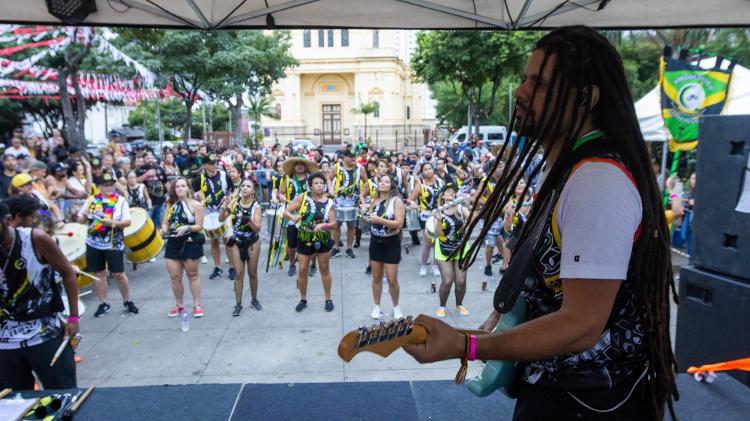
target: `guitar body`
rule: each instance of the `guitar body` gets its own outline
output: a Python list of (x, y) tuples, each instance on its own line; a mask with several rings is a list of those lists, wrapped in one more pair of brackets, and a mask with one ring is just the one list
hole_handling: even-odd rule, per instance
[[(468, 387), (471, 392), (480, 397), (484, 397), (499, 389), (507, 396), (511, 398), (516, 398), (521, 374), (519, 368), (519, 363), (512, 361), (491, 360), (487, 362), (484, 368), (479, 376), (466, 382)], [(512, 310), (502, 315), (500, 320), (492, 333), (499, 333), (510, 329), (526, 321), (526, 301), (518, 298)]]

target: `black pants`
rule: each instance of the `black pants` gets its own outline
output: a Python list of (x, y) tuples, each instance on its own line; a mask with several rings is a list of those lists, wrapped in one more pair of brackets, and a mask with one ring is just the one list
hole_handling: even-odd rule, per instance
[(50, 368), (50, 363), (56, 351), (62, 342), (63, 334), (56, 338), (31, 347), (8, 350), (0, 350), (0, 389), (9, 388), (16, 390), (33, 390), (35, 381), (31, 371), (33, 371), (41, 382), (45, 390), (77, 388), (76, 369), (73, 349), (67, 345), (55, 365)]
[[(580, 421), (648, 421), (650, 416), (650, 406), (645, 398), (644, 382), (640, 383), (627, 401), (618, 408), (610, 412), (595, 412), (585, 407), (578, 402), (565, 390), (555, 389), (532, 385), (522, 381), (512, 421), (544, 421), (548, 420), (561, 421), (575, 420)], [(593, 389), (572, 391), (573, 395), (581, 401), (591, 407), (599, 410), (612, 408), (625, 399), (633, 385), (631, 381), (610, 389)]]

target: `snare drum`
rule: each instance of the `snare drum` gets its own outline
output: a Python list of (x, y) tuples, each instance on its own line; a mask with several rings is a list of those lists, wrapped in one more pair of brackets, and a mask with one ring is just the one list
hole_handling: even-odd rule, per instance
[[(77, 266), (81, 270), (86, 270), (86, 241), (88, 230), (87, 225), (76, 223), (66, 223), (61, 230), (54, 234), (59, 243), (59, 247), (63, 254), (72, 264)], [(95, 282), (90, 278), (82, 275), (78, 275), (78, 283), (79, 289), (92, 285)]]
[(408, 231), (418, 231), (421, 229), (419, 215), (419, 210), (411, 207), (407, 207), (406, 213), (405, 215), (406, 225), (405, 229)]
[(356, 207), (337, 207), (335, 210), (336, 218), (337, 223), (347, 222), (353, 222), (357, 221), (358, 211)]
[(124, 243), (126, 247), (125, 251), (128, 258), (132, 263), (141, 263), (146, 262), (157, 256), (164, 246), (164, 242), (160, 233), (154, 225), (146, 210), (138, 207), (134, 207), (130, 210), (132, 218), (131, 225), (124, 229)]
[(226, 231), (226, 223), (219, 221), (219, 214), (216, 212), (212, 212), (206, 214), (204, 218), (203, 230), (206, 237), (211, 240), (221, 239)]

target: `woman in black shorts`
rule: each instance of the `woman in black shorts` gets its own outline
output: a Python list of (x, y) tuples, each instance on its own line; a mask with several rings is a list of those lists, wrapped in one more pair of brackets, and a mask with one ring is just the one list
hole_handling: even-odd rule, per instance
[(204, 313), (201, 304), (201, 289), (198, 271), (198, 263), (203, 254), (203, 246), (205, 239), (202, 233), (204, 211), (201, 203), (193, 199), (193, 195), (188, 182), (184, 177), (179, 177), (170, 184), (167, 216), (163, 220), (161, 229), (164, 236), (168, 236), (164, 255), (168, 272), (171, 280), (171, 285), (176, 301), (176, 307), (168, 312), (168, 317), (176, 317), (184, 311), (183, 299), (184, 289), (182, 282), (183, 271), (186, 273), (194, 304), (193, 317), (202, 317)]
[(335, 212), (333, 208), (334, 203), (326, 192), (326, 181), (323, 175), (318, 172), (309, 176), (308, 181), (310, 187), (309, 191), (297, 196), (284, 212), (284, 217), (295, 222), (298, 227), (298, 245), (297, 249), (299, 266), (297, 282), (300, 295), (300, 300), (295, 309), (298, 313), (307, 307), (306, 294), (310, 262), (317, 256), (319, 268), (323, 284), (325, 297), (325, 311), (333, 311), (334, 307), (331, 297), (331, 291), (332, 279), (329, 266), (330, 256), (330, 251), (333, 245), (330, 229), (336, 226)]
[(261, 248), (258, 242), (261, 225), (261, 206), (255, 199), (255, 189), (254, 182), (250, 179), (244, 179), (239, 186), (239, 194), (233, 194), (230, 199), (228, 195), (220, 207), (219, 219), (222, 223), (231, 216), (232, 235), (227, 239), (226, 244), (230, 253), (235, 274), (234, 285), (236, 304), (232, 316), (239, 316), (243, 308), (241, 302), (243, 290), (245, 267), (247, 271), (251, 293), (251, 306), (256, 310), (261, 310), (262, 306), (257, 298), (258, 282), (257, 267)]
[(395, 320), (404, 317), (399, 306), (399, 286), (397, 277), (401, 254), (401, 239), (400, 233), (404, 222), (405, 208), (399, 193), (397, 180), (386, 174), (377, 177), (377, 189), (368, 211), (368, 216), (371, 222), (371, 238), (369, 247), (370, 265), (372, 269), (372, 287), (374, 306), (371, 317), (378, 320), (382, 315), (380, 303), (383, 287), (383, 279), (384, 271), (393, 305), (393, 316)]

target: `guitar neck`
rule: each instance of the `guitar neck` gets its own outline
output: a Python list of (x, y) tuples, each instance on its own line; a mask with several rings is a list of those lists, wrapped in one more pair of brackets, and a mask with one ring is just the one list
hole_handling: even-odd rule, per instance
[[(409, 344), (420, 344), (426, 341), (429, 333), (425, 327), (419, 324), (414, 324), (412, 316), (374, 325), (369, 328), (362, 327), (346, 334), (342, 339), (338, 348), (338, 354), (345, 362), (350, 362), (355, 355), (365, 351), (374, 353), (385, 358), (398, 349)], [(473, 334), (485, 334), (489, 332), (473, 330), (458, 330), (462, 333)]]

